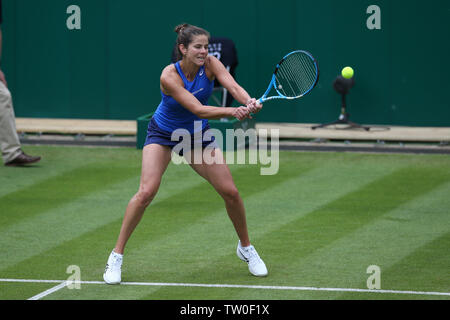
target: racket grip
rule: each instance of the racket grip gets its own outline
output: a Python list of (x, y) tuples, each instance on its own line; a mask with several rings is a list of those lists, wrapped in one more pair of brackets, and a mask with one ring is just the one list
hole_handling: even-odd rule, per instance
[(264, 97), (260, 97), (262, 98), (257, 99), (257, 103), (260, 104), (264, 103), (267, 99), (264, 98)]
[[(262, 98), (260, 98), (260, 99), (257, 99), (256, 102), (259, 106), (260, 105), (265, 101), (261, 99), (264, 99)], [(245, 107), (247, 107), (246, 104)]]

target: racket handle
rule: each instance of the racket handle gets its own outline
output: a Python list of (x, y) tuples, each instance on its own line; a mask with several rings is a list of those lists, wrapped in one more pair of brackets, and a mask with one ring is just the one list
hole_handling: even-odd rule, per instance
[[(261, 99), (257, 99), (256, 102), (259, 106), (260, 105), (266, 100), (263, 98), (259, 98)], [(245, 106), (247, 107), (246, 104)]]

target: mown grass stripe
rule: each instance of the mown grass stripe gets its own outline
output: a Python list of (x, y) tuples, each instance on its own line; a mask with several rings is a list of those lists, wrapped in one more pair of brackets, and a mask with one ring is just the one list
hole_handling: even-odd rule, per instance
[(139, 164), (141, 155), (141, 151), (128, 148), (96, 148), (57, 146), (26, 146), (25, 151), (30, 154), (42, 155), (42, 160), (38, 163), (28, 167), (10, 167), (0, 166), (0, 197), (29, 187), (40, 182), (72, 170), (81, 166), (95, 165), (101, 167), (105, 165), (111, 165), (115, 166), (117, 162), (121, 162), (128, 166), (133, 166), (139, 169), (135, 163)]
[(0, 169), (0, 198), (12, 193), (19, 191), (24, 188), (28, 188), (33, 185), (57, 176), (81, 166), (78, 164), (75, 165), (68, 165), (64, 167), (56, 167), (50, 172), (47, 170), (42, 170), (41, 167), (16, 167), (8, 168), (12, 170)]
[(0, 198), (0, 231), (24, 219), (35, 216), (47, 211), (64, 205), (82, 197), (90, 193), (109, 188), (111, 185), (137, 175), (140, 173), (133, 167), (117, 167), (105, 162), (104, 166), (92, 165), (83, 166), (61, 174), (4, 196)]

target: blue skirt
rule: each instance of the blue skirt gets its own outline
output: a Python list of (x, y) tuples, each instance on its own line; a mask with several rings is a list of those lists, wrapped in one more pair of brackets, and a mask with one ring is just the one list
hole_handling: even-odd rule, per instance
[[(149, 123), (148, 128), (146, 140), (144, 146), (151, 144), (157, 144), (167, 146), (173, 149), (177, 145), (183, 142), (184, 137), (182, 136), (178, 137), (178, 140), (172, 140), (172, 133), (163, 130), (157, 125), (156, 121), (152, 117)], [(203, 149), (209, 146), (216, 148), (217, 146), (214, 136), (204, 137), (204, 134), (210, 127), (208, 123), (202, 131), (201, 137), (201, 141), (195, 141), (194, 134), (190, 134), (190, 144), (191, 150), (194, 150), (196, 143), (201, 143), (202, 149)], [(183, 148), (177, 153), (181, 156), (183, 156)]]

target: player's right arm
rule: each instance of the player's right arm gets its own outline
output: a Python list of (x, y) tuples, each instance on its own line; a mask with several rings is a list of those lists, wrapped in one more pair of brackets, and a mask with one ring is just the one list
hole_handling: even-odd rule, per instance
[(184, 88), (183, 82), (175, 69), (174, 65), (170, 65), (163, 70), (160, 80), (161, 89), (164, 94), (172, 97), (173, 98), (184, 107), (197, 116), (202, 119), (218, 119), (226, 117), (234, 117), (240, 120), (242, 120), (250, 116), (248, 109), (244, 107), (234, 108), (229, 108), (209, 106), (202, 105), (200, 101), (191, 93)]

